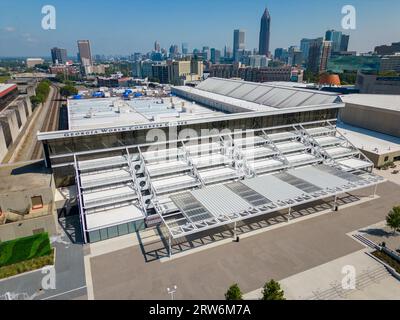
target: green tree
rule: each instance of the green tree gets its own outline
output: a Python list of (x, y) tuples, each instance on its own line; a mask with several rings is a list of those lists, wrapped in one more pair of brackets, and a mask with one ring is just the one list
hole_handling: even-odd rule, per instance
[(314, 73), (308, 69), (304, 71), (303, 79), (308, 82), (318, 83), (319, 79), (319, 75), (315, 73)]
[(69, 85), (66, 85), (60, 89), (60, 94), (65, 97), (66, 97), (77, 94), (78, 92), (78, 91), (74, 86), (67, 84)]
[(284, 293), (284, 292), (281, 288), (279, 283), (272, 279), (264, 285), (262, 293), (263, 296), (261, 300), (285, 300)]
[(30, 99), (33, 106), (34, 107), (36, 107), (39, 103), (40, 105), (41, 101), (40, 97), (39, 97), (35, 95), (36, 96), (31, 96)]
[(394, 77), (398, 76), (398, 73), (395, 71), (383, 71), (378, 73), (379, 76), (390, 77)]
[(341, 74), (340, 75), (341, 83), (344, 85), (354, 85), (356, 83), (357, 73), (355, 72), (345, 72)]
[(36, 95), (31, 97), (30, 100), (34, 107), (35, 107), (39, 104), (45, 102), (45, 101), (47, 98), (50, 91), (50, 87), (51, 83), (49, 80), (45, 79), (46, 80), (43, 80), (37, 85), (36, 90)]
[(243, 300), (242, 295), (242, 293), (238, 285), (239, 284), (234, 284), (230, 286), (228, 290), (225, 294), (225, 299), (228, 300)]
[(386, 218), (386, 222), (387, 226), (391, 228), (391, 230), (392, 228), (394, 235), (396, 231), (400, 232), (400, 206), (396, 206), (392, 208), (392, 209), (388, 214)]

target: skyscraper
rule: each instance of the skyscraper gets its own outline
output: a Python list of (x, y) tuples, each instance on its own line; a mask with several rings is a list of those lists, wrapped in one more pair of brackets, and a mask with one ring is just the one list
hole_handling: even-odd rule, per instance
[(174, 59), (178, 54), (179, 53), (179, 49), (178, 45), (174, 44), (172, 44), (169, 49), (169, 54), (170, 58)]
[(93, 65), (91, 52), (89, 40), (79, 40), (77, 41), (78, 47), (80, 63), (83, 65), (81, 66), (89, 66)]
[(291, 46), (288, 50), (288, 59), (287, 63), (292, 66), (299, 65), (303, 64), (302, 63), (303, 57), (302, 51), (299, 48), (295, 46)]
[(210, 48), (207, 46), (203, 46), (202, 51), (203, 55), (203, 59), (207, 61), (208, 60), (210, 60)]
[(219, 64), (221, 55), (221, 51), (214, 48), (211, 48), (211, 62), (214, 64)]
[(229, 46), (225, 46), (224, 49), (224, 58), (231, 58), (232, 56), (232, 51), (230, 47)]
[(277, 60), (282, 60), (284, 55), (285, 49), (283, 48), (277, 48), (275, 49), (274, 58)]
[(188, 47), (188, 43), (182, 43), (182, 53), (183, 55), (187, 55), (189, 51)]
[(311, 40), (313, 41), (309, 41), (308, 51), (307, 68), (311, 72), (315, 73), (319, 72), (320, 65), (321, 59), (321, 52), (322, 48), (323, 40), (322, 38), (318, 38), (316, 39)]
[(64, 49), (55, 47), (51, 49), (51, 55), (53, 64), (65, 64), (67, 61), (67, 53), (66, 49)]
[(341, 38), (340, 51), (341, 51), (345, 52), (348, 51), (349, 38), (350, 36), (348, 35), (342, 34)]
[(301, 50), (303, 55), (303, 59), (306, 63), (308, 62), (310, 45), (314, 42), (316, 41), (318, 42), (322, 42), (323, 40), (322, 36), (321, 38), (313, 39), (303, 38), (300, 43), (300, 50)]
[(233, 57), (236, 62), (237, 60), (237, 52), (245, 49), (245, 32), (242, 30), (236, 29), (234, 30), (233, 49)]
[(328, 30), (327, 32), (326, 30), (325, 40), (327, 41), (331, 41), (332, 43), (332, 52), (339, 52), (341, 47), (342, 32), (333, 30)]
[(270, 38), (270, 26), (271, 18), (267, 8), (266, 8), (261, 18), (260, 28), (259, 39), (259, 54), (268, 56), (269, 54)]
[(156, 52), (160, 52), (160, 45), (157, 40), (156, 42), (155, 40), (154, 47), (154, 51)]
[(320, 73), (325, 72), (327, 69), (329, 59), (331, 55), (332, 46), (332, 42), (330, 41), (323, 41), (321, 51), (321, 56), (319, 70)]

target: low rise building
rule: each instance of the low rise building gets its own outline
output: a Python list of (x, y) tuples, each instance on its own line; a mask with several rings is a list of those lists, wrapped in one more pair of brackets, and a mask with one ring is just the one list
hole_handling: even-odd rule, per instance
[(52, 74), (64, 74), (74, 76), (79, 75), (80, 71), (79, 67), (78, 66), (68, 65), (64, 65), (59, 64), (55, 65), (51, 65), (49, 69)]
[(368, 73), (358, 72), (356, 82), (356, 89), (358, 89), (360, 93), (367, 94), (389, 94), (400, 95), (400, 76), (381, 76), (374, 73)]
[(56, 210), (54, 202), (55, 188), (54, 179), (51, 170), (46, 168), (41, 160), (31, 162), (0, 166), (0, 241), (5, 241), (38, 233), (47, 232), (51, 235), (57, 234), (57, 219)]
[(296, 68), (288, 66), (281, 67), (276, 67), (254, 68), (246, 68), (244, 69), (241, 77), (246, 81), (261, 82), (284, 81), (290, 81), (301, 82), (303, 78), (303, 73), (301, 69)]
[(344, 122), (351, 125), (397, 137), (400, 137), (400, 95), (367, 94), (352, 94), (342, 96), (341, 99), (345, 104), (345, 108), (340, 111), (340, 119)]
[(27, 58), (26, 61), (26, 65), (28, 68), (32, 68), (36, 66), (36, 65), (40, 65), (44, 63), (44, 59), (40, 58)]
[(132, 78), (130, 77), (119, 77), (121, 78), (115, 77), (97, 77), (97, 86), (100, 87), (129, 87), (132, 82)]
[(380, 71), (383, 72), (392, 71), (399, 72), (400, 74), (400, 52), (393, 55), (385, 56), (381, 58), (380, 63)]
[(169, 66), (166, 64), (154, 64), (152, 67), (152, 77), (162, 84), (168, 84), (169, 82)]
[(391, 162), (400, 161), (400, 138), (359, 127), (350, 125), (339, 121), (338, 126), (338, 131), (356, 147), (362, 151), (374, 164), (375, 167), (380, 167), (385, 164)]

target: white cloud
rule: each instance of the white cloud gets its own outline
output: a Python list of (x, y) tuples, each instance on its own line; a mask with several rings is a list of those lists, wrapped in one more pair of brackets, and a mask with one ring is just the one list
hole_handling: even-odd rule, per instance
[(4, 28), (4, 31), (8, 32), (12, 32), (16, 31), (16, 28), (11, 26), (8, 26)]
[(32, 36), (30, 33), (23, 33), (22, 36), (26, 41), (30, 43), (33, 43), (38, 42), (36, 41), (38, 40), (33, 37)]

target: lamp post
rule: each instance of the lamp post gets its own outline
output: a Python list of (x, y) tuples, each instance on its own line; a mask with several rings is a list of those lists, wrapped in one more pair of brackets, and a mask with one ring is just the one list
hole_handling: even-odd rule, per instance
[(177, 288), (177, 287), (175, 284), (171, 290), (171, 288), (167, 288), (168, 295), (169, 293), (171, 296), (171, 300), (174, 300), (174, 293), (176, 292)]

